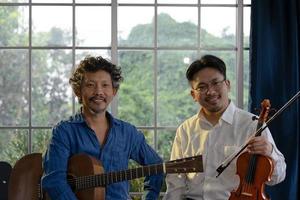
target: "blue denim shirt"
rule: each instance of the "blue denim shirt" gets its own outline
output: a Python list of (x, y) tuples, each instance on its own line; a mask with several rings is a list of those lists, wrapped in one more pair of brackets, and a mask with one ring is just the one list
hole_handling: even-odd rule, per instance
[[(47, 151), (44, 157), (44, 168), (45, 174), (42, 180), (42, 188), (47, 191), (51, 198), (56, 200), (77, 199), (66, 181), (66, 172), (69, 158), (75, 154), (84, 153), (89, 155), (101, 161), (105, 172), (118, 171), (123, 170), (128, 168), (128, 162), (130, 158), (142, 165), (146, 165), (162, 163), (162, 159), (158, 155), (146, 142), (144, 135), (140, 132), (132, 125), (123, 121), (113, 118), (107, 111), (107, 116), (110, 122), (110, 127), (105, 144), (101, 147), (94, 132), (86, 123), (81, 112), (72, 117), (68, 120), (62, 121), (53, 128), (52, 138)], [(129, 185), (128, 181), (123, 181), (106, 186), (106, 200), (125, 200), (130, 199), (129, 192)], [(144, 186), (145, 191), (144, 195), (148, 200), (157, 199), (163, 182), (163, 174), (160, 174), (147, 177), (145, 177)]]

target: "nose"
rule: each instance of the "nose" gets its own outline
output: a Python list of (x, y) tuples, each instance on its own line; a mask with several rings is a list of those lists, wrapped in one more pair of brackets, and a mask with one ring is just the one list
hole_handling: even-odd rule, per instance
[(215, 92), (215, 88), (214, 85), (210, 84), (208, 84), (207, 87), (207, 92), (205, 93), (209, 94), (213, 92)]
[(100, 85), (96, 85), (94, 92), (96, 94), (103, 94), (103, 87)]

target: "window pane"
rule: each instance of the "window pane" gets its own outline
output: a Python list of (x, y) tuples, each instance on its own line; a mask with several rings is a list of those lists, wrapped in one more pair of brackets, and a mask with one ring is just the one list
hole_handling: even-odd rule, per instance
[(192, 47), (197, 47), (197, 18), (198, 20), (197, 8), (185, 7), (158, 7), (158, 25), (157, 23), (158, 30), (158, 46), (179, 47), (185, 47), (183, 46)]
[(107, 6), (84, 6), (86, 7), (80, 6), (82, 7), (76, 7), (76, 33), (77, 31), (76, 40), (76, 44), (80, 46), (111, 46), (111, 7)]
[(48, 147), (49, 142), (52, 135), (52, 130), (50, 129), (42, 130), (44, 129), (35, 129), (37, 130), (32, 130), (32, 152), (36, 153), (40, 153), (44, 154), (46, 151), (46, 150)]
[(154, 145), (154, 131), (152, 130), (142, 129), (138, 130), (140, 131), (144, 134), (144, 138), (145, 137), (147, 142), (153, 149), (155, 148)]
[(33, 3), (72, 3), (72, 0), (32, 0)]
[(0, 0), (0, 3), (24, 3), (28, 2), (28, 0)]
[(27, 154), (28, 148), (28, 130), (14, 129), (1, 129), (0, 132), (0, 160), (8, 162), (13, 166), (17, 160), (18, 160), (26, 154)]
[(191, 116), (191, 113), (195, 113), (197, 108), (197, 104), (196, 106), (190, 95), (190, 88), (187, 79), (186, 80), (185, 75), (188, 65), (197, 57), (197, 53), (194, 51), (159, 51), (158, 54), (158, 95), (157, 99), (158, 103), (157, 113), (158, 117), (158, 126), (176, 126), (183, 121), (187, 117)]
[(244, 0), (243, 3), (246, 4), (251, 5), (251, 0)]
[(178, 0), (159, 0), (156, 2), (164, 4), (197, 4), (198, 2), (198, 0), (184, 0), (186, 1)]
[(0, 107), (0, 126), (15, 126), (28, 125), (29, 114), (28, 113), (29, 108), (28, 105), (29, 100), (28, 91), (28, 76), (28, 70), (29, 72), (28, 63), (28, 50), (0, 50)]
[(244, 25), (243, 23), (244, 27), (243, 25), (244, 33), (243, 31), (244, 37), (244, 47), (249, 47), (250, 33), (250, 18), (251, 8), (249, 7), (244, 7)]
[(118, 113), (118, 117), (133, 124), (137, 126), (149, 126), (153, 125), (154, 111), (154, 103), (153, 65), (153, 51), (119, 51), (118, 53), (120, 66), (122, 67), (122, 71), (124, 79), (119, 91)]
[[(201, 11), (201, 26), (200, 41), (202, 47), (218, 48), (223, 47), (234, 47), (236, 42), (236, 34), (235, 36), (236, 28), (236, 8), (208, 7), (203, 7)], [(218, 13), (218, 15), (215, 14)]]
[(76, 3), (111, 3), (111, 0), (75, 0)]
[(201, 4), (236, 4), (236, 1), (238, 0), (201, 0)]
[(55, 124), (61, 120), (66, 118), (71, 115), (72, 107), (71, 102), (72, 91), (70, 86), (68, 82), (72, 68), (71, 51), (67, 50), (33, 50), (32, 55), (32, 124), (39, 126), (51, 126)]
[(75, 0), (76, 3), (111, 3), (111, 0)]
[(32, 31), (33, 32), (32, 39), (33, 46), (59, 46), (72, 45), (72, 6), (32, 6), (32, 17), (33, 23), (32, 21), (33, 26)]
[(236, 52), (234, 51), (204, 51), (200, 54), (204, 55), (205, 54), (209, 54), (214, 55), (220, 58), (225, 62), (226, 68), (226, 78), (230, 81), (231, 89), (229, 95), (230, 98), (235, 102), (236, 102), (236, 79), (237, 81), (236, 74)]
[(94, 50), (90, 49), (92, 50), (76, 50), (76, 55), (75, 62), (76, 60), (76, 65), (87, 56), (96, 56), (94, 57), (100, 56), (106, 59), (112, 60), (111, 59), (111, 51), (109, 50)]
[(154, 3), (154, 0), (118, 0), (118, 3), (136, 3), (140, 4), (149, 3)]
[(249, 50), (245, 50), (244, 53), (244, 63), (243, 67), (244, 73), (244, 84), (243, 91), (244, 105), (244, 109), (247, 110), (251, 110), (248, 108), (249, 104), (250, 82), (250, 67), (249, 69), (250, 55)]
[[(170, 159), (170, 157), (173, 141), (176, 134), (176, 130), (175, 129), (173, 130), (159, 130), (157, 134), (158, 136), (158, 143), (157, 141), (158, 147), (158, 151), (159, 155), (163, 158), (164, 161), (169, 161)], [(191, 113), (191, 116), (195, 114), (196, 113)]]
[(154, 7), (118, 7), (118, 40), (119, 46), (125, 46), (146, 47), (153, 46), (154, 42), (154, 26), (153, 22), (154, 12)]
[(11, 46), (17, 46), (28, 45), (28, 18), (29, 13), (28, 6), (0, 6), (0, 28), (1, 26), (0, 35), (0, 47), (2, 46), (6, 47)]

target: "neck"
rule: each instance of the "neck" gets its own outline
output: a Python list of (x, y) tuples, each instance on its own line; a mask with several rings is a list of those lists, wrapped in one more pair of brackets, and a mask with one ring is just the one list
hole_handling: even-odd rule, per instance
[(204, 116), (211, 124), (216, 125), (218, 122), (223, 112), (211, 112), (204, 109), (203, 108), (202, 112)]
[(212, 125), (216, 125), (224, 112), (228, 106), (229, 105), (229, 101), (227, 105), (227, 106), (218, 111), (212, 112), (204, 108), (203, 108), (201, 112), (202, 112), (204, 116)]
[(106, 111), (99, 113), (95, 113), (89, 110), (87, 110), (84, 108), (82, 108), (82, 113), (86, 121), (89, 125), (89, 126), (94, 127), (96, 125), (100, 125), (107, 124), (106, 113)]

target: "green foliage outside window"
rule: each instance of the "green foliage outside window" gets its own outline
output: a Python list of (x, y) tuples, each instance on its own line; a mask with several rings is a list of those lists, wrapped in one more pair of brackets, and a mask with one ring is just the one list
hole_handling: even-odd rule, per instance
[[(28, 50), (10, 50), (2, 49), (0, 53), (0, 126), (29, 126), (29, 120), (28, 116), (31, 112), (31, 126), (51, 126), (72, 114), (71, 88), (68, 84), (68, 80), (72, 67), (72, 50), (32, 50), (31, 68), (29, 68)], [(119, 91), (118, 117), (137, 126), (154, 126), (155, 110), (157, 114), (157, 125), (177, 127), (184, 120), (197, 112), (198, 106), (191, 100), (189, 87), (185, 77), (185, 72), (188, 65), (184, 60), (188, 58), (190, 62), (200, 57), (195, 50), (158, 50), (157, 55), (157, 67), (154, 66), (154, 52), (150, 50), (137, 51), (131, 50), (121, 50), (118, 55), (119, 64), (122, 68), (125, 79)], [(188, 22), (178, 23), (166, 14), (162, 14), (158, 16), (159, 25), (158, 41), (160, 46), (183, 46), (196, 46), (194, 42), (197, 34), (197, 25)], [(0, 6), (0, 26), (5, 28), (0, 28), (0, 46), (15, 46), (15, 44), (28, 44), (27, 38), (27, 31), (18, 20), (19, 12), (16, 7), (4, 7)], [(28, 130), (24, 129), (0, 129), (0, 160), (9, 161), (12, 165), (28, 152)], [(129, 46), (133, 42), (140, 45), (151, 43), (153, 24), (142, 24), (134, 27), (126, 40), (121, 40), (119, 46)], [(175, 135), (175, 130), (157, 130), (157, 152), (163, 157), (165, 161), (169, 160), (172, 142)], [(235, 51), (207, 51), (200, 54), (208, 53), (215, 54), (225, 60), (228, 68), (228, 79), (232, 82), (231, 96), (234, 101), (236, 96), (235, 89), (236, 84), (235, 71)], [(51, 129), (34, 129), (31, 136), (33, 152), (45, 153), (51, 134)], [(62, 40), (72, 40), (71, 36), (60, 29), (54, 28), (49, 33), (39, 33), (36, 37), (45, 44), (57, 44)], [(233, 36), (224, 34), (221, 38), (214, 36), (201, 29), (201, 41), (211, 46), (232, 44)], [(143, 190), (142, 186), (143, 178), (131, 182), (131, 191), (138, 192)], [(146, 134), (148, 142), (153, 146), (153, 131)], [(157, 76), (157, 98), (154, 93), (154, 80)], [(248, 78), (245, 82), (244, 93), (248, 94)], [(154, 107), (155, 97), (157, 102), (157, 108)], [(132, 162), (129, 167), (137, 167)], [(29, 112), (29, 103), (33, 109)], [(29, 88), (32, 92), (29, 98)], [(30, 82), (28, 77), (31, 77), (31, 85)]]

